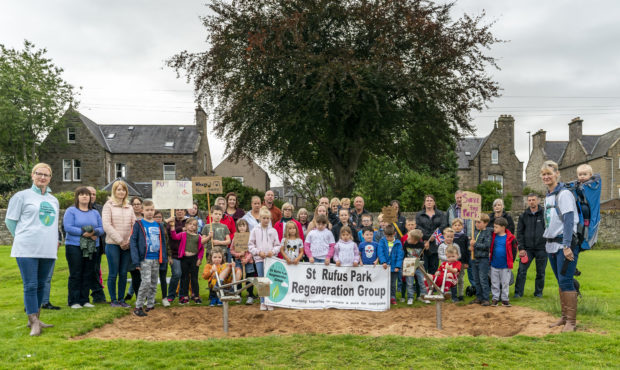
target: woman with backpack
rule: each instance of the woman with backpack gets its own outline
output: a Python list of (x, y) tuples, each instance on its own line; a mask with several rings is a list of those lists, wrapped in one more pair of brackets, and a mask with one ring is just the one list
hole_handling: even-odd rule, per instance
[(549, 327), (564, 326), (562, 332), (576, 331), (577, 297), (577, 293), (574, 283), (574, 274), (576, 269), (579, 252), (579, 245), (573, 237), (577, 230), (577, 225), (579, 221), (575, 199), (571, 191), (565, 188), (563, 183), (559, 182), (560, 176), (557, 163), (550, 161), (545, 161), (541, 169), (541, 178), (548, 190), (545, 200), (545, 213), (546, 229), (543, 236), (546, 240), (545, 246), (553, 272), (558, 282), (562, 313), (562, 317)]

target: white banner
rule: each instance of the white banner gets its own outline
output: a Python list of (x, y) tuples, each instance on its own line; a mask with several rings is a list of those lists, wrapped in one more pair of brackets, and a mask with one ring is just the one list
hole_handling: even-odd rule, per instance
[(286, 261), (274, 258), (266, 258), (264, 268), (265, 276), (271, 280), (269, 297), (265, 297), (267, 304), (279, 307), (302, 309), (324, 309), (329, 308), (380, 311), (386, 311), (390, 308), (389, 291), (390, 269), (384, 269), (381, 265), (367, 265), (355, 267), (338, 267), (333, 264), (326, 266), (322, 263), (300, 263), (296, 265), (288, 265)]
[(193, 207), (192, 182), (188, 181), (162, 180), (152, 180), (152, 198), (156, 209), (185, 209)]

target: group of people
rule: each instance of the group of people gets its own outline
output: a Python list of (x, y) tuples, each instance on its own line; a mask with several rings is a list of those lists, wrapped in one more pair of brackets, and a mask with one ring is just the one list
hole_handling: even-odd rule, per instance
[[(573, 279), (578, 253), (571, 245), (571, 227), (575, 227), (575, 203), (571, 193), (562, 191), (557, 164), (547, 161), (541, 170), (542, 179), (549, 190), (543, 210), (535, 193), (528, 196), (528, 209), (520, 216), (515, 237), (515, 225), (500, 199), (494, 202), (492, 215), (483, 214), (474, 223), (461, 217), (462, 191), (456, 191), (455, 201), (446, 212), (437, 209), (434, 196), (425, 195), (422, 210), (413, 217), (403, 217), (398, 200), (390, 202), (397, 211), (397, 222), (387, 223), (380, 214), (375, 222), (373, 215), (364, 208), (364, 200), (360, 195), (352, 200), (321, 197), (312, 217), (304, 207), (296, 213), (293, 204), (284, 203), (281, 210), (274, 203), (274, 191), (267, 191), (263, 199), (252, 197), (250, 210), (246, 212), (239, 207), (236, 193), (217, 198), (209, 216), (203, 217), (196, 203), (191, 209), (176, 210), (167, 220), (151, 201), (129, 196), (127, 185), (121, 181), (114, 182), (110, 196), (103, 206), (97, 203), (95, 188), (81, 187), (75, 191), (75, 204), (66, 210), (63, 220), (66, 258), (69, 266), (68, 305), (74, 309), (94, 307), (88, 295), (93, 296), (93, 303), (106, 302), (100, 266), (101, 256), (105, 253), (108, 265), (107, 288), (111, 307), (130, 307), (127, 301), (136, 295), (134, 315), (145, 316), (154, 308), (158, 281), (161, 287), (163, 306), (169, 306), (178, 296), (179, 304), (202, 303), (198, 275), (203, 258), (207, 259), (201, 276), (209, 283), (209, 305), (222, 305), (215, 291), (216, 285), (247, 276), (264, 276), (264, 258), (277, 256), (292, 264), (304, 261), (345, 266), (377, 264), (390, 271), (390, 301), (396, 305), (397, 290), (401, 291), (401, 302), (413, 303), (415, 296), (424, 303), (428, 285), (419, 269), (414, 276), (402, 277), (404, 257), (416, 257), (423, 261), (426, 271), (435, 276), (435, 283), (452, 292), (453, 300), (463, 300), (464, 270), (468, 271), (469, 282), (476, 292), (475, 304), (509, 306), (508, 289), (511, 282), (513, 262), (518, 255), (521, 259), (516, 281), (515, 297), (522, 296), (528, 267), (535, 258), (537, 272), (534, 295), (541, 296), (544, 285), (544, 271), (548, 257), (559, 284), (563, 315), (558, 325), (565, 325), (565, 330), (574, 330), (576, 307)], [(39, 163), (32, 170), (33, 186), (14, 195), (9, 202), (5, 223), (15, 237), (11, 255), (17, 258), (24, 286), (24, 302), (32, 335), (39, 335), (42, 328), (52, 326), (39, 321), (40, 309), (44, 303), (49, 303), (49, 286), (61, 238), (58, 227), (58, 203), (48, 186), (53, 172), (47, 164)], [(237, 232), (250, 232), (248, 251), (236, 251), (233, 245)], [(249, 290), (245, 304), (253, 304), (257, 296)], [(261, 298), (260, 310), (274, 310)], [(130, 289), (126, 294), (128, 272), (132, 278)], [(172, 274), (168, 283), (168, 268)]]

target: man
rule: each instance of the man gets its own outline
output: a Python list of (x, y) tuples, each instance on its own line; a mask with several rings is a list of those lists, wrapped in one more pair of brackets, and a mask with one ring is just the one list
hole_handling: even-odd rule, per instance
[[(101, 261), (101, 257), (104, 253), (105, 247), (105, 233), (99, 237), (99, 247), (93, 255), (95, 272), (93, 275), (93, 280), (91, 283), (91, 294), (94, 303), (105, 303), (106, 299), (102, 283), (100, 265)], [(90, 193), (92, 208), (98, 211), (101, 217), (102, 214), (103, 206), (97, 203), (96, 202), (96, 189), (91, 186), (86, 187)]]
[(514, 297), (518, 298), (523, 296), (525, 283), (528, 269), (533, 259), (536, 258), (536, 274), (534, 294), (535, 297), (542, 297), (545, 278), (545, 272), (547, 261), (547, 254), (545, 248), (546, 240), (542, 237), (545, 230), (544, 212), (543, 208), (539, 205), (540, 201), (536, 194), (530, 193), (527, 198), (528, 207), (519, 218), (517, 229), (517, 239), (519, 246), (525, 248), (518, 253), (521, 258), (527, 256), (527, 263), (520, 262), (516, 280)]
[(272, 225), (274, 225), (280, 220), (282, 216), (282, 212), (281, 211), (274, 203), (275, 196), (273, 191), (272, 190), (268, 190), (265, 194), (264, 196), (264, 200), (263, 205), (264, 205), (268, 208), (271, 213), (271, 219)]
[(319, 204), (317, 205), (322, 206), (320, 205), (325, 206), (329, 211), (329, 199), (326, 197), (321, 197), (319, 200)]
[(355, 230), (353, 231), (357, 234), (362, 227), (362, 222), (361, 215), (370, 213), (364, 209), (364, 204), (365, 204), (364, 200), (360, 195), (354, 198), (353, 206), (355, 207), (351, 213), (352, 225)]

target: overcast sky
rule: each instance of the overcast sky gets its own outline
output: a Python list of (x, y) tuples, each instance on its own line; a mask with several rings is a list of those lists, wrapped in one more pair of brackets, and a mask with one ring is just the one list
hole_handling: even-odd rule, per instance
[[(54, 1), (2, 0), (0, 15), (0, 43), (12, 48), (22, 48), (24, 38), (49, 51), (47, 56), (64, 69), (64, 79), (81, 88), (79, 111), (99, 124), (194, 124), (194, 106), (193, 88), (163, 64), (165, 60), (181, 50), (205, 51), (205, 30), (198, 17), (208, 11), (202, 1), (93, 1), (59, 0)], [(485, 10), (489, 22), (496, 21), (492, 29), (495, 36), (508, 42), (495, 45), (490, 53), (497, 58), (501, 70), (490, 71), (503, 88), (502, 97), (491, 103), (488, 109), (473, 114), (478, 136), (487, 136), (500, 113), (514, 115), (517, 156), (526, 164), (528, 155), (528, 131), (547, 130), (547, 140), (566, 140), (568, 136), (567, 122), (579, 115), (584, 121), (584, 134), (602, 134), (620, 126), (620, 52), (618, 48), (620, 3), (616, 1), (517, 1), (461, 0), (453, 11), (455, 16), (463, 13), (478, 14)], [(209, 134), (214, 167), (224, 158), (224, 143)], [(272, 177), (272, 184), (281, 182)]]

